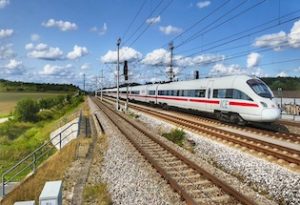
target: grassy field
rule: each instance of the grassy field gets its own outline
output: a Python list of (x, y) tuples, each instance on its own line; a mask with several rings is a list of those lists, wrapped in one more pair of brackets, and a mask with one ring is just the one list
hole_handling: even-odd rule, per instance
[(23, 92), (0, 92), (0, 117), (4, 117), (9, 115), (13, 110), (18, 101), (24, 98), (28, 98), (35, 99), (50, 97), (60, 95), (64, 95), (68, 93), (58, 93), (42, 92), (44, 93), (38, 92), (29, 93)]

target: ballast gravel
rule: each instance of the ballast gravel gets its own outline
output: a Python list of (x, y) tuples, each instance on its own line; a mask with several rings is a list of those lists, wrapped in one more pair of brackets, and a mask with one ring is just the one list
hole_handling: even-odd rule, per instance
[(99, 119), (106, 132), (108, 143), (108, 148), (105, 154), (101, 172), (102, 174), (101, 179), (108, 184), (108, 188), (112, 198), (113, 204), (127, 204), (134, 205), (151, 204), (155, 205), (172, 204), (177, 205), (186, 204), (180, 200), (180, 196), (172, 190), (165, 180), (161, 178), (161, 177), (141, 155), (115, 127), (108, 120), (101, 112), (98, 112)]
[[(195, 143), (193, 155), (208, 162), (213, 165), (220, 168), (227, 173), (241, 179), (247, 185), (259, 193), (260, 193), (275, 201), (279, 204), (288, 205), (300, 205), (300, 174), (286, 169), (280, 166), (258, 158), (246, 153), (200, 135), (185, 130), (187, 139)], [(161, 132), (167, 132), (174, 128), (175, 126), (134, 110), (129, 110), (140, 115), (138, 119), (155, 130), (159, 130)]]

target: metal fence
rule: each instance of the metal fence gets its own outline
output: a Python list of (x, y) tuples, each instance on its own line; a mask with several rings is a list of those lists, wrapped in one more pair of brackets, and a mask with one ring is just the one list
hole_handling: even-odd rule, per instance
[[(74, 133), (74, 131), (70, 132), (67, 136), (62, 137), (64, 133), (65, 132), (69, 129), (75, 124), (78, 124), (77, 136), (79, 135), (80, 129), (80, 123), (82, 119), (82, 113), (80, 110), (79, 115), (79, 117), (77, 112), (77, 115), (79, 118), (78, 122), (75, 122), (71, 124), (65, 128), (52, 138), (44, 143), (13, 166), (4, 172), (2, 174), (2, 195), (4, 198), (5, 194), (5, 189), (7, 185), (11, 182), (16, 181), (21, 181), (23, 177), (27, 174), (32, 172), (34, 174), (36, 171), (37, 166), (43, 162), (46, 159), (55, 151), (55, 147), (59, 144), (59, 149), (61, 149), (63, 140), (70, 136), (70, 135)], [(53, 144), (54, 140), (58, 140), (57, 142)]]
[(282, 111), (281, 115), (281, 119), (292, 120), (300, 121), (300, 99), (298, 98), (276, 98), (278, 104)]

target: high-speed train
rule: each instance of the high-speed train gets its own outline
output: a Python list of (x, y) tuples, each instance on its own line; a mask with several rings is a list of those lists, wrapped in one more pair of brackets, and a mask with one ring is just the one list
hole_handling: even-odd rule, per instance
[[(219, 120), (228, 121), (241, 124), (245, 124), (245, 122), (273, 122), (280, 118), (280, 108), (278, 107), (273, 94), (269, 87), (262, 81), (258, 78), (245, 75), (233, 75), (231, 76), (199, 79), (193, 80), (172, 82), (160, 84), (153, 84), (134, 86), (129, 86), (128, 99), (132, 100), (165, 106), (169, 106), (200, 111), (203, 112), (211, 113), (216, 116)], [(103, 95), (114, 97), (116, 97), (117, 88), (103, 90)], [(126, 98), (126, 87), (121, 87), (119, 91), (120, 98)]]

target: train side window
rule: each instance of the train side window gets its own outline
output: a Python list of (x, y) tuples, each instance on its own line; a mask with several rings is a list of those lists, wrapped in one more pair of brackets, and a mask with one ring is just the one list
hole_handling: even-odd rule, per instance
[(155, 95), (155, 90), (150, 90), (149, 93), (149, 95)]
[(226, 89), (226, 91), (225, 98), (232, 99), (233, 97), (233, 90), (235, 89)]
[(213, 98), (225, 98), (226, 90), (227, 89), (214, 89), (213, 92)]
[(253, 101), (253, 99), (252, 99), (247, 95), (241, 91), (236, 89), (233, 89), (233, 98), (236, 99), (246, 100)]
[(204, 90), (195, 90), (195, 97), (205, 97), (205, 91), (207, 90), (202, 89)]
[[(218, 91), (219, 90), (215, 89), (213, 91), (213, 98), (218, 98)], [(210, 91), (210, 90), (209, 89), (209, 91)]]

